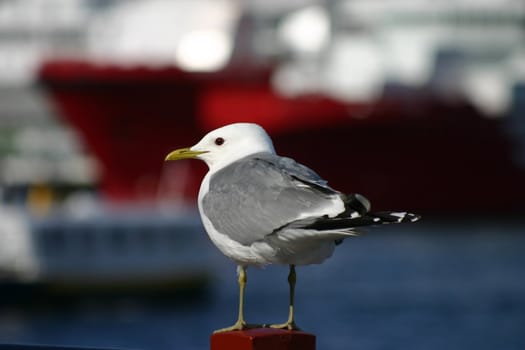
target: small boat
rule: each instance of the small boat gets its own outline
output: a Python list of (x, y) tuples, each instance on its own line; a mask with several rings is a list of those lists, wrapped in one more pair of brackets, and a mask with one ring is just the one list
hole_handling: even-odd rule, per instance
[(198, 217), (192, 211), (170, 210), (169, 213), (136, 208), (100, 209), (82, 217), (60, 213), (37, 217), (19, 208), (3, 206), (0, 212), (0, 287), (3, 297), (0, 304), (17, 304), (52, 303), (65, 304), (82, 300), (97, 300), (131, 298), (144, 298), (156, 301), (176, 300), (180, 297), (199, 298), (205, 294), (209, 285), (209, 266), (204, 234)]

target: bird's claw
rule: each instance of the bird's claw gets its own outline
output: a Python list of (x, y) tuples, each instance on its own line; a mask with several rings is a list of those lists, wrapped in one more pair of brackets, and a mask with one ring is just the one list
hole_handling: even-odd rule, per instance
[(235, 324), (229, 327), (224, 328), (217, 330), (213, 331), (214, 334), (219, 333), (234, 331), (237, 331), (250, 329), (259, 328), (263, 327), (263, 325), (255, 324), (248, 324), (244, 321), (238, 320)]
[(288, 322), (280, 324), (274, 324), (267, 326), (270, 328), (288, 330), (293, 330), (300, 331), (301, 329), (292, 321), (293, 322)]

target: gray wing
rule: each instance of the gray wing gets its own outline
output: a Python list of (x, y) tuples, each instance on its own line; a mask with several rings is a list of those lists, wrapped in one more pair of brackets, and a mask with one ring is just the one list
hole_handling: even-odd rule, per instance
[(210, 180), (209, 192), (203, 197), (203, 211), (218, 231), (243, 244), (248, 245), (263, 238), (267, 235), (297, 219), (301, 213), (306, 211), (311, 212), (331, 205), (334, 197), (341, 194), (330, 188), (325, 181), (310, 169), (297, 163), (292, 159), (269, 154), (258, 154), (235, 162), (214, 174)]

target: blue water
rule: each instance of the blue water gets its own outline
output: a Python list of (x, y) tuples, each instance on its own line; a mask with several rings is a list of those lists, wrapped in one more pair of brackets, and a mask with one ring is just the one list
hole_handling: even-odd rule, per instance
[[(333, 258), (318, 266), (299, 267), (296, 301), (296, 315), (299, 326), (317, 335), (317, 348), (325, 350), (350, 349), (368, 350), (375, 349), (437, 349), (525, 349), (525, 222), (479, 221), (459, 223), (455, 222), (393, 226), (353, 239), (346, 240), (337, 250)], [(203, 247), (210, 256), (215, 278), (209, 296), (200, 301), (151, 306), (137, 301), (122, 301), (111, 305), (83, 304), (68, 310), (26, 310), (7, 308), (0, 312), (0, 343), (30, 343), (140, 349), (208, 349), (209, 335), (213, 329), (230, 325), (236, 319), (237, 291), (235, 268), (229, 261), (213, 251), (211, 244)], [(283, 322), (287, 315), (287, 268), (271, 266), (261, 270), (249, 269), (248, 274), (246, 316), (249, 322)]]

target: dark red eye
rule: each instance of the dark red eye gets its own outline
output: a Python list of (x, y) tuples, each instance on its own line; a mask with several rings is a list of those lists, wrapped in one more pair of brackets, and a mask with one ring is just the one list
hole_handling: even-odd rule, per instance
[(223, 144), (226, 141), (221, 137), (219, 137), (215, 139), (215, 144), (219, 146)]

